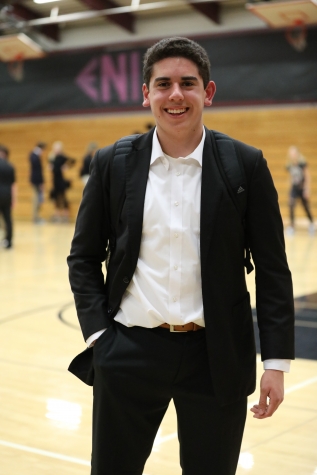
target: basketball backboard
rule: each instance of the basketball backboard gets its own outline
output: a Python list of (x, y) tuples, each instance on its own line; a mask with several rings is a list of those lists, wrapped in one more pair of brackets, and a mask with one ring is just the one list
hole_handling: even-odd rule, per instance
[(292, 26), (311, 25), (317, 24), (317, 0), (294, 0), (290, 1), (274, 1), (254, 3), (247, 3), (246, 8), (265, 22), (272, 28), (287, 28)]
[(44, 53), (41, 47), (26, 35), (22, 33), (18, 33), (20, 34), (13, 35), (0, 36), (0, 60), (4, 62), (25, 61), (23, 60), (39, 58), (44, 56)]

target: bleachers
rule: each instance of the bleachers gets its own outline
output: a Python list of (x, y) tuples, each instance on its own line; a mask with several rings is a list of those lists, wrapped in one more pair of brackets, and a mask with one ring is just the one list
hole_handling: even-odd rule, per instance
[[(0, 142), (8, 146), (11, 151), (10, 161), (16, 166), (18, 189), (18, 201), (14, 214), (16, 219), (31, 220), (32, 206), (32, 189), (29, 183), (29, 153), (38, 141), (48, 142), (48, 148), (44, 154), (43, 160), (46, 184), (42, 216), (48, 220), (53, 213), (53, 205), (48, 197), (51, 186), (51, 173), (48, 166), (47, 156), (51, 145), (56, 139), (64, 142), (66, 155), (77, 159), (76, 165), (64, 173), (72, 182), (72, 188), (67, 192), (71, 205), (71, 219), (75, 219), (80, 202), (83, 186), (78, 174), (88, 142), (95, 141), (102, 147), (112, 143), (122, 136), (137, 132), (146, 132), (148, 123), (154, 123), (150, 114), (138, 114), (114, 115), (81, 117), (10, 121), (0, 123)], [(312, 107), (288, 107), (282, 108), (206, 110), (203, 120), (206, 126), (223, 132), (263, 150), (264, 155), (267, 159), (278, 191), (282, 215), (287, 221), (288, 213), (287, 207), (289, 183), (288, 174), (285, 169), (287, 148), (293, 144), (298, 146), (308, 162), (312, 180), (312, 189), (311, 204), (314, 217), (317, 218), (317, 109)], [(305, 216), (299, 205), (295, 212), (297, 217)]]

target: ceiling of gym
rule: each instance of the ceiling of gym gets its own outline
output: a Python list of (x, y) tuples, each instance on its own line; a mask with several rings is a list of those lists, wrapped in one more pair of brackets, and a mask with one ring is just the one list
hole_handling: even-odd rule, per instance
[(65, 49), (88, 47), (111, 44), (121, 44), (144, 41), (164, 36), (181, 35), (193, 36), (214, 34), (231, 31), (261, 28), (266, 28), (266, 24), (246, 10), (244, 0), (220, 0), (216, 1), (204, 0), (170, 0), (166, 1), (156, 0), (58, 0), (42, 3), (45, 0), (0, 0), (0, 35), (8, 35), (23, 32), (37, 42), (45, 50), (50, 52)]

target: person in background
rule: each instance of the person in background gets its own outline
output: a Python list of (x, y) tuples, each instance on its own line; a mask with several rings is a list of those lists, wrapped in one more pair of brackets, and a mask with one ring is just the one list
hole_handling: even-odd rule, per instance
[(14, 207), (16, 200), (15, 168), (8, 162), (9, 155), (9, 151), (7, 147), (0, 144), (0, 213), (2, 214), (5, 226), (5, 237), (2, 243), (2, 247), (8, 249), (12, 248), (13, 229), (12, 218), (12, 208)]
[(53, 143), (51, 152), (49, 155), (49, 161), (52, 172), (53, 182), (53, 187), (50, 193), (50, 197), (54, 200), (55, 206), (55, 212), (52, 220), (58, 222), (68, 222), (69, 218), (69, 203), (66, 194), (67, 189), (71, 187), (71, 182), (64, 177), (64, 173), (65, 168), (73, 166), (76, 160), (65, 155), (63, 149), (63, 142), (57, 141)]
[(156, 124), (149, 122), (145, 124), (145, 127), (146, 131), (150, 131), (150, 130), (156, 126), (154, 125)]
[(289, 147), (287, 155), (288, 160), (287, 167), (290, 177), (290, 183), (291, 185), (289, 195), (290, 226), (288, 227), (286, 231), (288, 235), (293, 235), (295, 231), (295, 208), (296, 202), (299, 198), (309, 220), (309, 232), (312, 236), (315, 232), (315, 229), (313, 217), (310, 208), (309, 201), (310, 195), (311, 179), (305, 158), (296, 146), (293, 145)]
[(38, 142), (34, 149), (32, 151), (29, 156), (30, 164), (30, 182), (32, 185), (34, 190), (33, 207), (33, 222), (37, 224), (43, 223), (43, 219), (41, 218), (39, 214), (41, 206), (44, 200), (44, 182), (42, 165), (41, 158), (46, 146), (45, 142)]
[(93, 142), (92, 142), (88, 145), (87, 149), (86, 154), (83, 159), (82, 166), (82, 167), (80, 171), (80, 176), (85, 186), (90, 176), (90, 167), (91, 161), (98, 147), (97, 143)]

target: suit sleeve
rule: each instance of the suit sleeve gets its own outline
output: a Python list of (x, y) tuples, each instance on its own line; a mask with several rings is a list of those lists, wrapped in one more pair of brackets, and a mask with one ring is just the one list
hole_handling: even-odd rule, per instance
[(262, 152), (258, 151), (258, 155), (250, 183), (247, 212), (247, 233), (252, 256), (255, 266), (257, 319), (259, 328), (262, 360), (273, 359), (294, 359), (294, 306), (292, 282), (291, 275), (286, 258), (283, 225), (278, 203), (278, 197), (266, 160), (262, 157)]
[(102, 263), (106, 258), (106, 249), (110, 234), (109, 199), (109, 174), (111, 154), (106, 148), (96, 153), (91, 165), (91, 175), (84, 190), (82, 200), (77, 217), (74, 237), (72, 241), (70, 254), (67, 259), (69, 270), (69, 277), (71, 288), (74, 294), (76, 309), (81, 327), (85, 340), (95, 332), (109, 326), (106, 309), (105, 278), (102, 269)]

